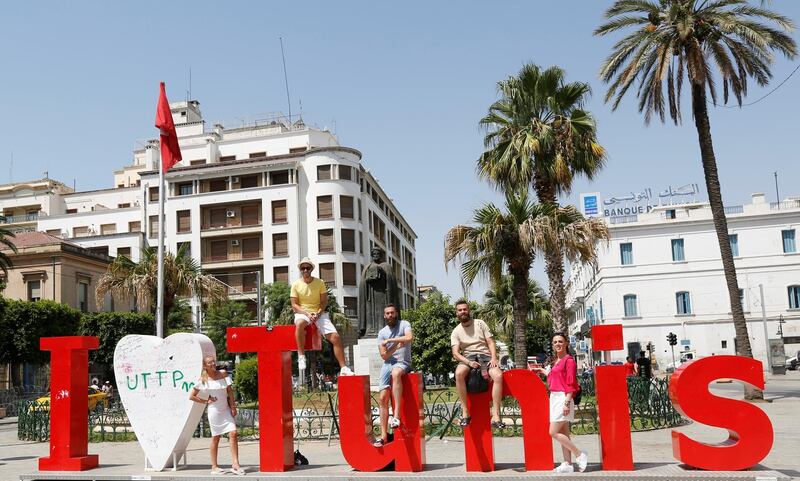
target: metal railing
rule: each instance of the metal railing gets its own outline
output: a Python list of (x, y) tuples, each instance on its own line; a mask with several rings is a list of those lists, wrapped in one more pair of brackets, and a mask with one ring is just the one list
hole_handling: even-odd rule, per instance
[(800, 199), (791, 199), (780, 202), (770, 202), (770, 210), (783, 210), (796, 209), (800, 208)]
[(39, 217), (39, 213), (30, 213), (28, 214), (16, 215), (0, 216), (0, 224), (7, 224), (23, 222), (28, 222), (37, 221)]
[(610, 217), (610, 224), (621, 224), (637, 222), (638, 220), (638, 214), (632, 215), (614, 216)]
[[(634, 377), (628, 379), (629, 406), (632, 431), (659, 429), (678, 426), (688, 423), (674, 408), (668, 396), (668, 379), (646, 379)], [(339, 436), (339, 418), (337, 392), (333, 391), (320, 391), (304, 394), (296, 394), (294, 398), (293, 425), (295, 439), (331, 439)], [(458, 424), (461, 408), (457, 393), (452, 389), (425, 391), (423, 395), (423, 412), (425, 429), (428, 436), (462, 436), (463, 432)], [(107, 404), (98, 402), (97, 407), (89, 415), (89, 439), (93, 442), (134, 440), (135, 436), (122, 408), (117, 399), (112, 399)], [(45, 441), (49, 438), (49, 405), (34, 401), (20, 401), (18, 408), (19, 415), (18, 436), (20, 440)], [(582, 389), (582, 401), (576, 411), (575, 422), (571, 424), (571, 433), (576, 434), (596, 434), (598, 430), (598, 418), (593, 378), (579, 378)], [(501, 409), (501, 416), (508, 428), (502, 431), (495, 430), (495, 436), (521, 436), (523, 425), (521, 408), (515, 398), (505, 397)], [(258, 439), (258, 407), (243, 404), (238, 411), (236, 420), (240, 438)], [(372, 393), (371, 408), (374, 433), (378, 434), (378, 404), (377, 393)], [(210, 437), (207, 415), (205, 413), (195, 433), (195, 437)]]
[(6, 408), (6, 416), (12, 417), (16, 416), (20, 401), (34, 400), (42, 396), (46, 396), (48, 393), (46, 386), (37, 386), (14, 387), (14, 388), (0, 390), (0, 407)]
[(724, 213), (727, 215), (740, 214), (744, 213), (744, 209), (743, 205), (734, 205), (730, 206), (724, 206)]

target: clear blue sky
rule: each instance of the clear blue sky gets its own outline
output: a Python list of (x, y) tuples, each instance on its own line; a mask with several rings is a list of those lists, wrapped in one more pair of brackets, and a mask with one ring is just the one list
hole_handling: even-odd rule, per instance
[[(596, 74), (614, 39), (591, 36), (610, 1), (562, 0), (555, 2), (243, 2), (16, 2), (5, 5), (0, 40), (3, 73), (0, 77), (0, 132), (0, 182), (8, 181), (12, 151), (14, 181), (42, 177), (43, 171), (81, 190), (112, 187), (112, 171), (131, 162), (134, 140), (155, 137), (153, 124), (158, 82), (165, 80), (171, 100), (185, 99), (191, 67), (192, 91), (208, 121), (224, 121), (287, 109), (278, 37), (284, 37), (293, 108), (296, 113), (302, 100), (305, 121), (336, 130), (342, 144), (362, 150), (367, 165), (417, 232), (418, 283), (436, 285), (449, 294), (458, 295), (461, 287), (455, 270), (446, 275), (442, 260), (443, 235), (450, 226), (469, 220), (472, 208), (498, 196), (474, 177), (475, 161), (482, 150), (482, 135), (477, 123), (495, 97), (495, 84), (528, 62), (563, 66), (570, 80), (590, 81), (595, 93), (589, 107), (597, 117), (600, 139), (609, 152), (609, 164), (592, 185), (579, 180), (569, 201), (575, 202), (580, 191), (599, 191), (611, 195), (640, 188), (703, 182), (696, 135), (685, 97), (683, 126), (644, 125), (632, 98), (615, 114), (602, 101), (604, 89)], [(768, 99), (745, 109), (715, 109), (710, 115), (726, 204), (745, 203), (752, 192), (762, 191), (774, 201), (773, 171), (780, 173), (781, 195), (800, 194), (798, 166), (800, 72)], [(800, 23), (800, 1), (774, 0), (772, 7)], [(798, 63), (779, 57), (773, 69), (776, 83), (784, 79)], [(749, 99), (758, 99), (766, 91), (752, 86)], [(483, 284), (472, 289), (472, 296), (482, 298)], [(546, 285), (540, 264), (534, 275)]]

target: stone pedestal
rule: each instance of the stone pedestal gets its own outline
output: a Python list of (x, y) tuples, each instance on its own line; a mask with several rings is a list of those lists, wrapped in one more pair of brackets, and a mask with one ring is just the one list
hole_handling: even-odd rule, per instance
[(378, 387), (380, 379), (380, 374), (383, 363), (383, 359), (380, 357), (377, 338), (364, 338), (358, 340), (357, 345), (354, 346), (354, 372), (358, 375), (369, 375), (370, 379), (370, 389), (376, 391)]

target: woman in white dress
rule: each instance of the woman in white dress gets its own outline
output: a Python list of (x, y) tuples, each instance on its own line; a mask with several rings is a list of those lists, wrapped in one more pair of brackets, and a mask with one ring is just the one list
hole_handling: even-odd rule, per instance
[[(235, 418), (237, 412), (230, 380), (225, 370), (217, 370), (215, 357), (207, 355), (204, 359), (202, 372), (190, 395), (192, 401), (208, 405), (208, 417), (212, 438), (210, 453), (212, 465), (211, 474), (218, 474), (225, 473), (218, 465), (218, 448), (221, 435), (227, 433), (229, 437), (232, 457), (232, 466), (231, 473), (241, 475), (246, 473), (240, 466), (238, 456), (238, 445)], [(198, 396), (201, 392), (208, 395), (207, 400)]]

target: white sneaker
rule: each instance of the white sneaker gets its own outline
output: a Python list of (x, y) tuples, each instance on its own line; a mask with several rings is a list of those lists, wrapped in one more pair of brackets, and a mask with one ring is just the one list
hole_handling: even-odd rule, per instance
[(562, 464), (554, 469), (555, 474), (556, 473), (573, 473), (574, 471), (573, 465), (571, 463), (563, 462), (562, 463)]
[(351, 376), (355, 374), (346, 366), (345, 366), (341, 368), (339, 376)]
[(298, 355), (298, 370), (303, 371), (305, 370), (307, 366), (306, 361), (306, 356), (304, 355)]
[(396, 429), (400, 427), (400, 423), (401, 424), (399, 419), (393, 416), (391, 416), (388, 421), (389, 427), (393, 428), (391, 429)]
[(588, 456), (586, 452), (581, 452), (579, 456), (575, 459), (578, 465), (578, 471), (580, 472), (584, 472), (587, 466), (588, 460)]

